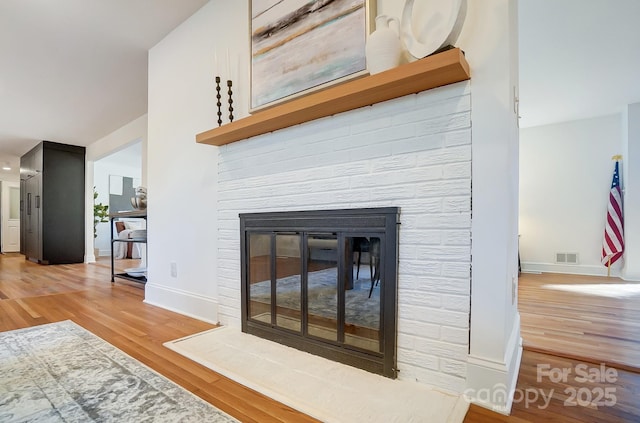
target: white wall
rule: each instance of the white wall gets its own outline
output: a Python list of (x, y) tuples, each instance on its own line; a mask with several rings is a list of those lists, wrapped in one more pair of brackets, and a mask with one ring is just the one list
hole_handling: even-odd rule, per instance
[(145, 144), (147, 140), (148, 115), (145, 114), (127, 124), (102, 138), (88, 145), (86, 154), (88, 160), (94, 162), (107, 156), (117, 151), (124, 149), (133, 142), (140, 141)]
[[(518, 88), (518, 52), (517, 1), (509, 0), (468, 0), (468, 17), (459, 41), (471, 66), (472, 118), (472, 182), (473, 186), (472, 251), (473, 260), (471, 314), (471, 340), (467, 377), (467, 395), (476, 403), (504, 413), (510, 410), (522, 353), (519, 317), (517, 307), (518, 142), (516, 99)], [(479, 394), (487, 390), (491, 393), (488, 397)]]
[[(520, 249), (523, 271), (535, 271), (601, 275), (606, 275), (607, 270), (600, 261), (606, 213), (614, 163), (610, 157), (622, 153), (622, 120), (620, 114), (597, 118), (522, 129), (520, 135)], [(579, 265), (555, 264), (555, 252), (579, 253)], [(612, 274), (620, 275), (621, 262), (612, 265)]]
[(623, 130), (623, 193), (625, 225), (625, 243), (624, 266), (622, 273), (622, 277), (627, 280), (640, 281), (640, 243), (640, 115), (640, 103), (635, 103), (627, 106), (624, 111), (622, 120)]
[[(194, 135), (215, 127), (214, 54), (230, 49), (232, 60), (246, 64), (249, 53), (247, 2), (238, 2), (232, 7), (222, 0), (212, 0), (151, 50), (149, 64), (149, 282), (146, 286), (146, 301), (212, 321), (218, 320), (217, 240), (222, 234), (217, 226), (217, 151), (215, 147), (195, 144)], [(492, 388), (501, 383), (509, 391), (514, 387), (519, 361), (519, 324), (515, 302), (512, 296), (512, 279), (517, 273), (517, 135), (513, 99), (517, 84), (517, 34), (515, 30), (515, 2), (507, 0), (475, 0), (469, 2), (468, 18), (459, 43), (466, 52), (472, 71), (471, 92), (473, 131), (473, 149), (474, 265), (472, 308), (472, 344), (473, 370), (471, 389)], [(236, 117), (246, 115), (249, 83), (247, 68), (241, 64), (238, 76), (234, 76)], [(402, 0), (378, 1), (378, 12), (400, 16), (404, 4)], [(486, 405), (508, 411), (511, 402), (506, 398)], [(178, 277), (170, 277), (170, 262), (177, 263)]]
[[(227, 1), (211, 1), (152, 49), (149, 55), (149, 111), (148, 178), (148, 281), (145, 291), (145, 301), (210, 321), (218, 322), (217, 302), (218, 290), (216, 266), (217, 258), (217, 148), (195, 143), (195, 135), (216, 125), (214, 78), (214, 57), (216, 50), (219, 60), (223, 63), (227, 46), (234, 61), (238, 54), (248, 55), (248, 2), (235, 2), (231, 8)], [(246, 107), (247, 80), (235, 81), (237, 95), (234, 104), (238, 117)], [(176, 263), (177, 277), (171, 277), (171, 263)]]

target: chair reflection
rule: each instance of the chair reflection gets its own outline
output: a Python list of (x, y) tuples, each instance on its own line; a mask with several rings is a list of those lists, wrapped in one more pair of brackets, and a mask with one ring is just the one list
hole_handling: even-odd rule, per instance
[(353, 237), (353, 248), (354, 254), (357, 253), (356, 270), (356, 279), (359, 279), (359, 274), (362, 256), (362, 253), (369, 253), (369, 262), (371, 285), (369, 292), (369, 298), (371, 297), (374, 286), (377, 286), (380, 280), (380, 239), (377, 237), (366, 238), (368, 237)]

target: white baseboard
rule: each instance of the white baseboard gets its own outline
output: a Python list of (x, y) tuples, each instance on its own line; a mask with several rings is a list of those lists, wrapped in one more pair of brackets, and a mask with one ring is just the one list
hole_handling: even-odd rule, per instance
[(640, 280), (640, 274), (637, 273), (623, 272), (621, 277), (622, 277), (623, 280), (630, 282), (639, 282)]
[(507, 346), (504, 362), (496, 361), (477, 356), (469, 355), (467, 366), (467, 388), (463, 394), (468, 401), (501, 414), (509, 415), (512, 407), (522, 355), (522, 340), (520, 334), (520, 317), (518, 312)]
[(218, 313), (218, 303), (217, 299), (167, 287), (153, 284), (148, 282), (145, 286), (145, 303), (159, 307), (190, 317), (210, 323), (215, 324), (219, 324)]
[[(551, 273), (572, 274), (594, 276), (607, 276), (607, 268), (602, 265), (571, 265), (551, 263), (521, 262), (522, 273)], [(622, 272), (614, 265), (611, 270), (611, 276), (620, 277)]]

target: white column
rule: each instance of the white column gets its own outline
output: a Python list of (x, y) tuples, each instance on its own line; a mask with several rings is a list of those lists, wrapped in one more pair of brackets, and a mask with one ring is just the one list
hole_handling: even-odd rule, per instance
[(467, 55), (471, 70), (472, 126), (472, 281), (470, 347), (467, 370), (467, 396), (475, 403), (505, 414), (510, 412), (515, 387), (522, 353), (519, 314), (517, 310), (517, 261), (518, 193), (518, 135), (516, 98), (518, 90), (518, 57), (517, 2), (508, 0), (475, 0), (468, 3), (468, 16), (465, 28), (475, 28), (472, 33), (462, 34), (460, 42)]
[(624, 193), (625, 243), (624, 265), (622, 271), (622, 277), (626, 280), (640, 281), (640, 260), (636, 259), (640, 256), (640, 165), (640, 110), (640, 103), (635, 103), (627, 106), (623, 115), (623, 140), (622, 181)]

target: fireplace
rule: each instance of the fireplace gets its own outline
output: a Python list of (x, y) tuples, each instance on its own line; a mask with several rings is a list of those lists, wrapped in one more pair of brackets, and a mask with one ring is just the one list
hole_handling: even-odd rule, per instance
[[(397, 277), (380, 283), (396, 283), (397, 290), (389, 294), (397, 297), (396, 325), (382, 335), (385, 342), (395, 342), (395, 348), (384, 345), (384, 354), (399, 379), (421, 383), (460, 393), (466, 388), (469, 343), (471, 192), (471, 152), (470, 83), (464, 82), (364, 108), (223, 146), (218, 149), (218, 182), (215, 218), (218, 226), (215, 245), (217, 286), (210, 293), (218, 298), (216, 319), (222, 324), (239, 330), (250, 325), (267, 332), (271, 324), (253, 318), (243, 324), (249, 303), (241, 278), (247, 281), (247, 263), (240, 261), (247, 248), (246, 234), (240, 230), (239, 214), (267, 217), (262, 213), (278, 213), (300, 210), (334, 210), (393, 207), (401, 211), (392, 221), (402, 222), (397, 234), (398, 262), (385, 260), (385, 266), (396, 265)], [(358, 253), (354, 252), (352, 263), (356, 288), (365, 289), (368, 298), (370, 286), (356, 278)], [(359, 278), (364, 279), (369, 271), (369, 253), (362, 252)], [(333, 250), (311, 246), (312, 258), (327, 257)], [(275, 230), (265, 228), (272, 223), (257, 221), (247, 228), (254, 232), (260, 229), (256, 224), (265, 225), (264, 233), (271, 234)], [(320, 219), (322, 234), (339, 232), (325, 226), (326, 217)], [(370, 362), (370, 357), (379, 354), (353, 348)], [(372, 296), (386, 288), (379, 283), (374, 288)], [(357, 233), (361, 229), (346, 223), (345, 228)], [(286, 327), (273, 336), (287, 337)], [(281, 263), (286, 256), (280, 240)], [(271, 319), (271, 309), (260, 317)], [(380, 357), (374, 357), (378, 368), (382, 367)], [(313, 240), (318, 245), (327, 240)]]
[(300, 211), (240, 214), (241, 266), (241, 295), (242, 331), (391, 378), (396, 378), (396, 307), (399, 207)]

